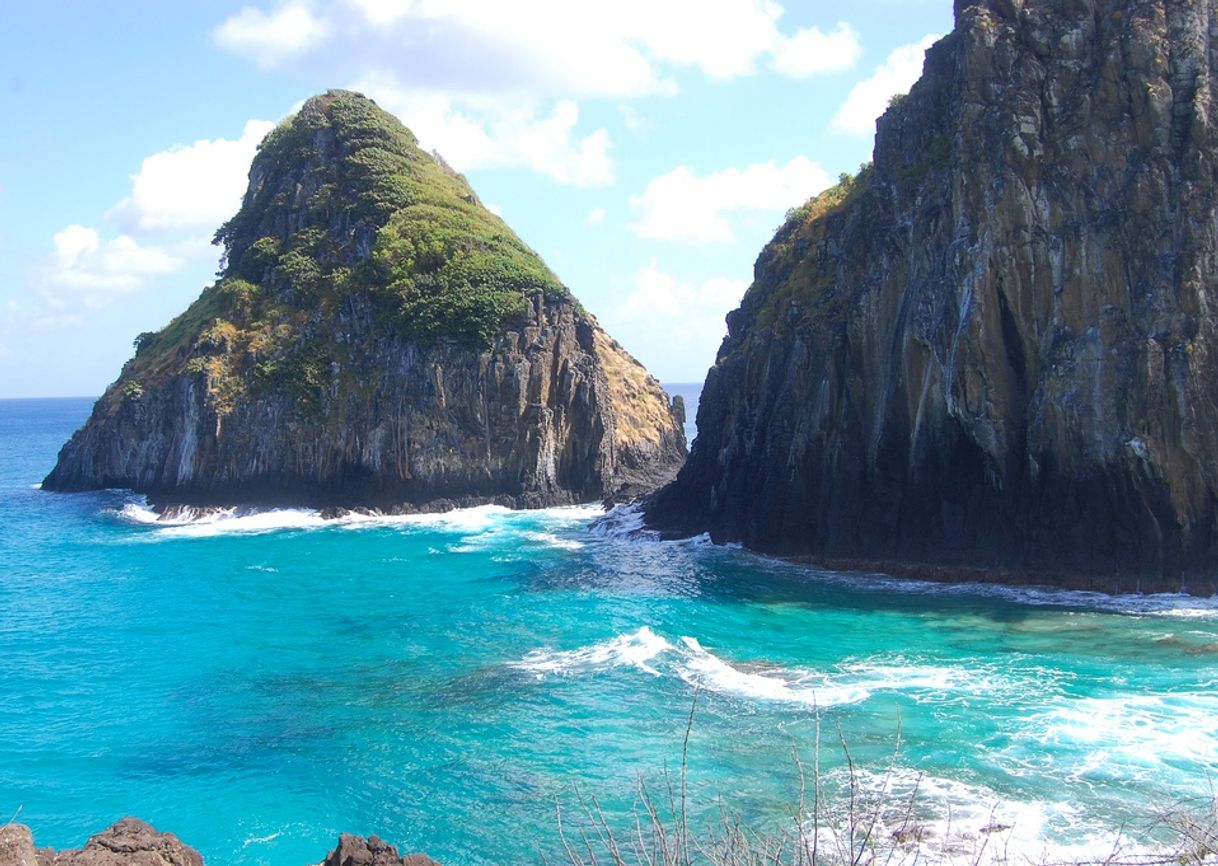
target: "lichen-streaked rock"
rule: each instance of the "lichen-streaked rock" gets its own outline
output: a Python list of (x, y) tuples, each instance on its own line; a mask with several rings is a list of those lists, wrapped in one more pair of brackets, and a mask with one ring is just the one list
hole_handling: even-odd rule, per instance
[(710, 531), (716, 540), (739, 540), (756, 549), (866, 567), (895, 564), (905, 573), (945, 576), (987, 573), (1116, 589), (1214, 589), (1218, 565), (1218, 319), (1211, 305), (1218, 282), (1218, 148), (1215, 70), (1218, 66), (1218, 8), (1214, 0), (957, 0), (955, 30), (928, 51), (922, 79), (878, 123), (873, 167), (793, 212), (757, 261), (754, 285), (728, 321), (729, 334), (705, 383), (693, 453), (675, 484), (661, 492), (646, 512), (652, 525), (674, 532)]
[(463, 177), (418, 148), (412, 133), (362, 95), (333, 91), (314, 99), (267, 137), (254, 161), (242, 209), (216, 233), (227, 254), (222, 278), (164, 330), (138, 338), (136, 354), (96, 405), (89, 421), (66, 445), (43, 487), (53, 490), (129, 487), (162, 504), (298, 504), (414, 510), (487, 503), (534, 507), (635, 496), (670, 480), (685, 457), (679, 410), (647, 372), (598, 326), (534, 253), (479, 202)]

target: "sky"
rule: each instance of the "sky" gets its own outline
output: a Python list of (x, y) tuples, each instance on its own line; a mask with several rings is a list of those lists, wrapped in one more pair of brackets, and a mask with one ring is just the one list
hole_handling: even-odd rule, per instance
[(787, 212), (871, 158), (875, 121), (892, 95), (907, 91), (920, 73), (925, 48), (952, 27), (952, 0), (613, 0), (258, 0), (254, 2), (123, 0), (102, 4), (47, 0), (41, 3), (5, 3), (0, 17), (0, 375), (0, 398), (98, 395), (116, 378), (137, 334), (163, 327), (214, 280), (220, 251), (209, 242), (216, 228), (238, 208), (250, 161), (262, 136), (310, 96), (336, 86), (361, 91), (392, 112), (467, 177), (485, 204), (503, 217), (613, 335), (663, 382), (701, 382), (725, 333), (724, 319), (749, 286), (754, 261)]

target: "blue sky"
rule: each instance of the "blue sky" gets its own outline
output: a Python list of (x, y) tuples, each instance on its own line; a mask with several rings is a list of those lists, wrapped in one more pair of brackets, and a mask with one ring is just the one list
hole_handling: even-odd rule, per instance
[(0, 397), (97, 395), (116, 377), (137, 333), (162, 327), (213, 279), (219, 256), (209, 237), (238, 204), (259, 137), (309, 96), (331, 87), (359, 89), (393, 112), (467, 176), (481, 197), (531, 244), (609, 331), (664, 381), (701, 381), (724, 334), (723, 318), (747, 288), (754, 260), (787, 210), (870, 158), (875, 116), (916, 78), (926, 44), (951, 28), (951, 0), (786, 0), (616, 0), (611, 4), (564, 0), (327, 0), (81, 4), (52, 0), (39, 4), (8, 4), (0, 16), (0, 310)]

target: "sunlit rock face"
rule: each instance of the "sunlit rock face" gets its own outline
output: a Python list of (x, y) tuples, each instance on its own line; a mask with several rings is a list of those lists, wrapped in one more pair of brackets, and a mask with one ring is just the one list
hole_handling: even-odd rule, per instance
[(757, 260), (754, 284), (728, 322), (729, 332), (706, 382), (698, 415), (698, 435), (688, 465), (648, 508), (650, 523), (671, 532), (704, 531), (766, 551), (931, 576), (992, 576), (1127, 589), (1213, 589), (1218, 571), (1218, 322), (1211, 307), (1218, 286), (1214, 78), (1218, 13), (1214, 0), (957, 0), (955, 30), (928, 51), (922, 79), (878, 121), (873, 167), (793, 212)]
[(498, 218), (483, 207), (463, 177), (418, 147), (414, 136), (393, 117), (359, 94), (335, 90), (311, 100), (267, 137), (254, 160), (242, 209), (216, 233), (227, 254), (219, 280), (164, 330), (138, 338), (136, 353), (97, 404), (89, 421), (65, 446), (44, 487), (59, 490), (129, 487), (165, 504), (279, 504), (421, 510), (487, 503), (536, 507), (637, 496), (671, 479), (685, 457), (682, 407), (671, 403), (657, 381), (600, 327), (537, 256)]

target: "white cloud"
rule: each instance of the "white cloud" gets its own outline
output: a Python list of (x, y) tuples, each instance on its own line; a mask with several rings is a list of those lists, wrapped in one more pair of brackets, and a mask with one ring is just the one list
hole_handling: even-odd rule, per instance
[(222, 47), (253, 60), (258, 65), (265, 68), (277, 65), (291, 57), (300, 55), (319, 45), (327, 35), (327, 24), (314, 15), (309, 4), (305, 2), (289, 2), (281, 5), (273, 12), (267, 13), (255, 7), (245, 7), (224, 21), (214, 32), (214, 39)]
[(716, 278), (694, 285), (661, 270), (653, 261), (635, 274), (633, 288), (618, 307), (601, 316), (602, 322), (626, 345), (652, 369), (662, 371), (663, 376), (684, 380), (701, 378), (714, 360), (717, 349), (726, 332), (724, 319), (727, 313), (738, 306), (747, 286), (743, 280)]
[(608, 131), (602, 127), (586, 134), (576, 132), (580, 111), (574, 100), (559, 100), (548, 114), (539, 111), (534, 100), (470, 96), (460, 101), (436, 92), (404, 87), (391, 75), (369, 75), (356, 87), (399, 116), (426, 148), (436, 150), (459, 171), (498, 167), (526, 167), (559, 183), (580, 186), (607, 186), (614, 181), (614, 167), (609, 152), (611, 145)]
[(370, 23), (380, 26), (390, 25), (409, 14), (415, 4), (414, 0), (353, 0), (355, 6), (363, 13)]
[(629, 227), (639, 237), (695, 243), (730, 242), (735, 238), (727, 215), (742, 210), (783, 210), (804, 201), (831, 185), (830, 177), (820, 165), (799, 155), (782, 166), (770, 162), (752, 165), (742, 170), (733, 168), (701, 177), (684, 165), (650, 181), (642, 196), (631, 196), (630, 206), (639, 218)]
[(62, 327), (82, 323), (82, 311), (103, 307), (122, 295), (138, 292), (155, 279), (179, 273), (189, 265), (216, 260), (218, 253), (209, 241), (214, 228), (238, 209), (245, 186), (248, 168), (258, 143), (273, 125), (266, 121), (250, 120), (238, 140), (201, 140), (190, 146), (180, 146), (145, 157), (138, 173), (131, 175), (131, 193), (106, 213), (101, 228), (72, 223), (52, 237), (54, 251), (31, 275), (31, 288), (40, 300), (37, 307), (26, 311), (31, 322), (45, 327)]
[(713, 80), (726, 80), (753, 72), (756, 60), (771, 50), (782, 38), (776, 26), (783, 8), (772, 0), (667, 0), (657, 3), (646, 0), (628, 0), (614, 4), (605, 4), (609, 11), (607, 23), (616, 38), (642, 45), (650, 56), (677, 66), (696, 67)]
[[(602, 187), (614, 181), (610, 136), (605, 128), (579, 129), (579, 99), (611, 99), (678, 92), (677, 75), (693, 73), (719, 82), (751, 74), (762, 68), (799, 78), (842, 70), (854, 64), (861, 53), (857, 31), (843, 21), (828, 29), (783, 27), (784, 7), (776, 0), (622, 0), (610, 4), (563, 0), (301, 0), (264, 0), (229, 17), (214, 31), (217, 44), (265, 66), (291, 62), (326, 80), (348, 82), (398, 114), (422, 140), (460, 169), (521, 166), (565, 184)], [(627, 130), (638, 135), (641, 125), (627, 114)]]
[(189, 146), (180, 146), (145, 157), (138, 173), (131, 176), (132, 192), (107, 214), (127, 229), (144, 232), (186, 229), (212, 230), (235, 213), (239, 207), (247, 182), (248, 170), (258, 144), (275, 125), (267, 121), (249, 120), (240, 139), (200, 140)]
[(186, 260), (162, 247), (143, 245), (127, 234), (103, 241), (96, 229), (74, 223), (53, 236), (55, 252), (43, 275), (43, 296), (57, 309), (65, 306), (68, 295), (81, 298), (87, 306), (99, 306), (108, 295), (139, 290), (149, 278), (173, 273), (185, 266)]
[(896, 95), (906, 93), (921, 75), (926, 50), (941, 37), (931, 34), (916, 43), (902, 46), (894, 50), (869, 78), (856, 84), (832, 120), (833, 129), (852, 135), (869, 135), (874, 133), (876, 119), (883, 114), (891, 98)]
[(622, 0), (610, 4), (549, 0), (332, 0), (310, 4), (294, 0), (270, 12), (248, 6), (218, 26), (214, 36), (219, 45), (269, 67), (295, 58), (354, 79), (377, 69), (392, 71), (421, 88), (459, 88), (468, 92), (534, 91), (553, 97), (583, 96), (618, 97), (675, 90), (672, 72), (693, 69), (715, 81), (752, 74), (763, 60), (780, 73), (799, 77), (846, 68), (859, 57), (857, 33), (841, 22), (828, 33), (812, 27), (785, 34), (779, 25), (785, 10), (776, 0)]
[(209, 239), (216, 226), (236, 212), (245, 187), (248, 168), (258, 143), (273, 125), (266, 121), (250, 120), (238, 140), (201, 140), (189, 146), (175, 147), (144, 158), (139, 171), (131, 176), (131, 193), (104, 215), (110, 231), (74, 223), (52, 236), (54, 251), (32, 275), (32, 288), (41, 299), (39, 308), (28, 311), (33, 323), (47, 327), (62, 327), (81, 323), (83, 310), (96, 309), (111, 303), (116, 297), (142, 290), (152, 280), (178, 273), (189, 265), (216, 259), (217, 253)]
[(607, 215), (604, 208), (595, 208), (587, 214), (586, 220), (589, 225), (599, 225), (603, 223)]
[(853, 67), (861, 57), (862, 49), (859, 35), (847, 22), (839, 22), (832, 31), (825, 32), (815, 27), (801, 29), (789, 38), (782, 37), (773, 51), (771, 65), (778, 72), (789, 77), (802, 79), (819, 74), (842, 71)]

